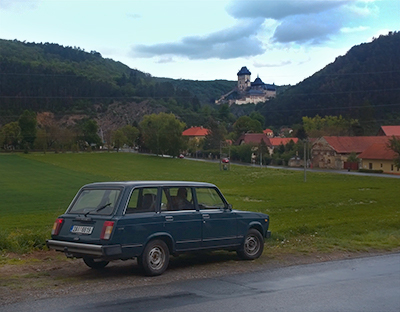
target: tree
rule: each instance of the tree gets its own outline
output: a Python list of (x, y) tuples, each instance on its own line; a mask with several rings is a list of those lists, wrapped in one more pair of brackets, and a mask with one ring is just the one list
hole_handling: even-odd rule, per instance
[(23, 146), (27, 148), (32, 148), (34, 142), (36, 138), (37, 130), (37, 126), (36, 113), (31, 111), (25, 110), (19, 118), (18, 123), (21, 130), (22, 142)]
[(62, 146), (61, 143), (63, 139), (64, 134), (61, 128), (58, 126), (53, 113), (49, 112), (43, 112), (41, 113), (37, 113), (37, 118), (36, 116), (38, 127), (37, 139), (39, 139), (39, 133), (41, 137), (40, 139), (41, 141), (39, 145), (42, 148), (44, 148), (43, 143), (43, 133), (39, 130), (43, 130), (46, 136), (46, 141), (47, 147), (53, 147), (57, 153), (59, 147)]
[(144, 145), (156, 154), (167, 154), (173, 156), (178, 156), (180, 152), (184, 147), (184, 141), (182, 137), (182, 133), (185, 127), (185, 123), (179, 121), (174, 114), (159, 113), (159, 114), (146, 115), (141, 122), (140, 125), (143, 137)]
[(2, 146), (3, 144), (4, 148), (8, 148), (10, 147), (14, 149), (17, 147), (22, 138), (21, 131), (21, 129), (18, 122), (12, 122), (3, 126), (1, 130), (3, 139)]
[(252, 111), (254, 112), (251, 112), (249, 116), (251, 119), (258, 120), (260, 122), (261, 126), (264, 126), (265, 122), (265, 119), (263, 115), (257, 111)]
[(326, 116), (322, 118), (318, 114), (314, 117), (303, 117), (303, 126), (305, 130), (309, 137), (313, 137), (315, 138), (323, 136), (339, 136), (348, 135), (352, 133), (354, 128), (358, 125), (358, 121), (353, 119), (344, 119), (341, 115), (337, 116)]
[(46, 153), (48, 145), (48, 140), (46, 131), (43, 129), (38, 129), (37, 134), (37, 136), (34, 145), (36, 149), (42, 149), (44, 153)]
[(395, 157), (394, 162), (397, 168), (400, 168), (400, 138), (396, 138), (394, 135), (390, 140), (389, 138), (388, 147), (391, 149), (397, 154), (396, 159)]
[(85, 141), (91, 146), (92, 144), (101, 145), (101, 140), (98, 134), (98, 126), (96, 121), (90, 119), (85, 122), (82, 127), (83, 136), (83, 140)]
[(117, 153), (119, 150), (128, 140), (122, 129), (118, 129), (112, 133), (112, 140), (115, 148), (116, 147), (117, 149)]
[(209, 131), (204, 140), (204, 149), (207, 150), (212, 150), (212, 149), (216, 150), (220, 148), (221, 141), (225, 140), (226, 131), (225, 127), (217, 122), (212, 118), (210, 118), (208, 123), (208, 127)]
[(233, 126), (235, 134), (237, 139), (241, 134), (249, 132), (256, 133), (262, 133), (263, 130), (260, 121), (253, 119), (248, 116), (242, 116), (237, 119)]
[(348, 157), (347, 160), (347, 162), (353, 163), (357, 163), (359, 160), (357, 156), (356, 152), (351, 152)]
[(130, 125), (127, 125), (122, 128), (121, 129), (126, 138), (126, 142), (125, 142), (128, 146), (133, 147), (136, 145), (136, 142), (139, 136), (139, 129), (135, 127)]

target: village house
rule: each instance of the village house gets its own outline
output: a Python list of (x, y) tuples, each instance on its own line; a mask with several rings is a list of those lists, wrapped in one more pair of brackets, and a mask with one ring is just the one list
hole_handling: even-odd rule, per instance
[(400, 174), (400, 169), (394, 165), (394, 158), (398, 156), (394, 151), (387, 147), (387, 143), (374, 143), (361, 153), (358, 157), (361, 161), (361, 168), (371, 170), (381, 170), (385, 173), (391, 173)]
[(396, 125), (394, 126), (381, 126), (381, 127), (378, 133), (378, 136), (400, 136), (400, 125)]
[(264, 133), (246, 133), (244, 134), (243, 134), (237, 139), (236, 144), (238, 145), (245, 144), (249, 144), (258, 145), (263, 141), (267, 147), (268, 149), (269, 154), (272, 155), (274, 151), (274, 149), (278, 148), (281, 145), (285, 145), (292, 141), (295, 145), (298, 141), (298, 138), (282, 138), (278, 137), (274, 138), (269, 137)]
[(273, 130), (272, 130), (268, 128), (264, 130), (263, 129), (263, 133), (267, 135), (267, 137), (271, 138), (274, 137), (274, 134)]
[(299, 139), (297, 138), (285, 138), (278, 137), (274, 138), (270, 138), (270, 141), (273, 148), (276, 148), (280, 146), (280, 145), (284, 145), (284, 146), (290, 142), (291, 140), (295, 144), (297, 143)]
[(382, 136), (367, 136), (353, 137), (343, 136), (344, 137), (337, 136), (325, 136), (318, 139), (313, 143), (311, 152), (312, 158), (312, 163), (314, 168), (340, 169), (344, 169), (344, 163), (352, 152), (356, 153), (358, 155), (365, 151), (370, 146), (377, 143), (386, 145), (390, 137)]
[(197, 142), (205, 138), (205, 137), (209, 132), (209, 130), (201, 126), (199, 127), (191, 127), (187, 129), (182, 132), (182, 136), (188, 137), (191, 140), (196, 140)]
[(261, 143), (263, 141), (267, 147), (272, 148), (272, 146), (270, 140), (265, 133), (244, 133), (236, 140), (236, 144), (238, 145), (247, 144), (252, 144), (256, 145)]

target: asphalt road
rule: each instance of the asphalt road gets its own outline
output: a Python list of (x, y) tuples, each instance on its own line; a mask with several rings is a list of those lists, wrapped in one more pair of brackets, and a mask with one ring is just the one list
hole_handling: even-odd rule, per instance
[(222, 311), (236, 312), (249, 311), (327, 311), (400, 312), (400, 253), (388, 255), (288, 267), (257, 272), (208, 279), (192, 280), (142, 287), (127, 287), (122, 290), (37, 300), (24, 302), (0, 307), (0, 311), (14, 312), (33, 311), (51, 312), (58, 311), (94, 311), (98, 312), (121, 311), (189, 311), (193, 312)]

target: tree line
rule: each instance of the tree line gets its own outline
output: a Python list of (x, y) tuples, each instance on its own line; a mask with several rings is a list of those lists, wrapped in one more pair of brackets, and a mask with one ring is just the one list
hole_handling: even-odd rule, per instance
[[(76, 152), (80, 151), (109, 150), (119, 151), (124, 147), (141, 151), (154, 153), (158, 155), (169, 155), (176, 157), (182, 153), (186, 153), (194, 157), (222, 157), (221, 153), (227, 154), (226, 149), (228, 148), (231, 159), (244, 162), (254, 161), (261, 164), (287, 165), (290, 159), (294, 157), (304, 158), (305, 143), (307, 154), (311, 147), (308, 143), (308, 138), (326, 135), (348, 135), (359, 121), (355, 120), (347, 120), (341, 116), (309, 117), (303, 117), (303, 124), (297, 126), (291, 135), (300, 139), (296, 144), (292, 139), (286, 145), (280, 144), (271, 155), (264, 141), (252, 144), (235, 145), (234, 143), (242, 133), (263, 133), (264, 118), (261, 114), (254, 112), (249, 116), (243, 116), (237, 119), (230, 128), (228, 123), (219, 122), (212, 118), (208, 120), (206, 127), (209, 131), (203, 140), (190, 140), (182, 134), (187, 125), (171, 113), (163, 113), (146, 115), (138, 125), (125, 125), (106, 133), (101, 132), (96, 121), (92, 119), (82, 120), (73, 127), (64, 127), (59, 125), (51, 112), (37, 113), (25, 110), (17, 120), (6, 124), (0, 128), (0, 143), (3, 151), (13, 151), (22, 150), (26, 153), (33, 150), (61, 152), (70, 151)], [(400, 155), (400, 139), (392, 138), (388, 147)], [(400, 156), (396, 160), (396, 166), (400, 165)], [(230, 141), (234, 144), (222, 144)]]

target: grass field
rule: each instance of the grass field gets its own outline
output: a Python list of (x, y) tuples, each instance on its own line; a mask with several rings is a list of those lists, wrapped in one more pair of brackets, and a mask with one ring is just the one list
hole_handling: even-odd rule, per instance
[(220, 188), (229, 201), (236, 209), (257, 211), (268, 213), (271, 219), (270, 228), (273, 237), (266, 242), (269, 252), (294, 252), (309, 253), (313, 252), (398, 250), (400, 246), (400, 179), (373, 177), (364, 177), (314, 172), (307, 175), (307, 182), (303, 182), (303, 173), (295, 171), (236, 166), (232, 165), (230, 171), (220, 171), (218, 164), (125, 153), (85, 153), (69, 154), (14, 154), (0, 155), (0, 250), (6, 251), (23, 252), (44, 247), (45, 239), (50, 237), (50, 230), (57, 215), (63, 213), (77, 191), (83, 184), (98, 181), (137, 180), (183, 180), (202, 181), (214, 183)]

